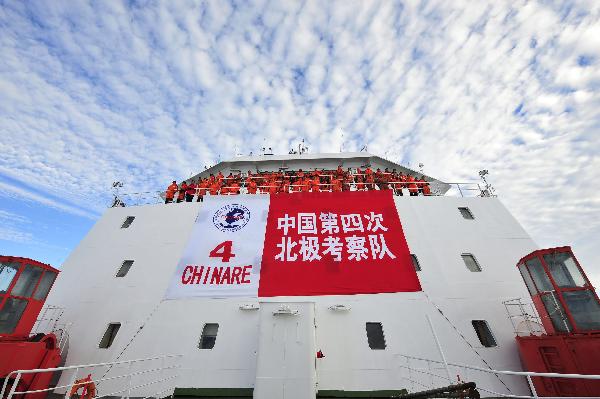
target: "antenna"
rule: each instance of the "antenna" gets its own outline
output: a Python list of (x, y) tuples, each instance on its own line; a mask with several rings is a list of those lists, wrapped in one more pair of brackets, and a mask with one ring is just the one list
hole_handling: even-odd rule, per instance
[(360, 152), (367, 152), (367, 146), (366, 144), (361, 148)]
[(120, 199), (119, 193), (119, 189), (123, 187), (123, 183), (119, 181), (115, 181), (112, 183), (113, 195), (113, 201), (111, 207), (124, 207), (125, 203)]
[(298, 146), (298, 154), (300, 154), (307, 153), (309, 149), (304, 143), (305, 141), (303, 138), (302, 141)]
[(343, 152), (344, 136), (344, 132), (342, 128), (340, 128), (341, 134), (340, 152), (341, 153)]
[(481, 196), (484, 197), (488, 197), (495, 196), (495, 190), (491, 184), (489, 184), (485, 177), (485, 176), (489, 174), (489, 171), (486, 169), (479, 171), (479, 175), (485, 184), (485, 189), (481, 192)]

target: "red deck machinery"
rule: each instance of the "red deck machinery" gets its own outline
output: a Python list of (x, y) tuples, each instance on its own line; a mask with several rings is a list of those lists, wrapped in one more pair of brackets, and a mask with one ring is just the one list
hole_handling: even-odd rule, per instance
[[(576, 374), (600, 374), (600, 300), (569, 246), (535, 251), (519, 260), (518, 267), (528, 289), (546, 332), (541, 335), (520, 336), (516, 337), (522, 362), (527, 371)], [(539, 396), (555, 396), (576, 397), (581, 396), (600, 397), (600, 380), (547, 378), (534, 377), (533, 382)]]
[[(53, 333), (31, 335), (32, 329), (44, 304), (46, 297), (60, 271), (50, 266), (27, 258), (0, 256), (0, 390), (4, 384), (6, 379), (12, 371), (23, 369), (48, 368), (56, 367), (60, 361), (60, 351), (57, 345), (57, 338)], [(17, 386), (17, 391), (36, 390), (48, 388), (53, 373), (38, 373), (36, 374), (23, 374)], [(19, 399), (42, 399), (46, 396), (46, 392), (33, 394), (19, 395)], [(14, 382), (9, 379), (7, 386)]]

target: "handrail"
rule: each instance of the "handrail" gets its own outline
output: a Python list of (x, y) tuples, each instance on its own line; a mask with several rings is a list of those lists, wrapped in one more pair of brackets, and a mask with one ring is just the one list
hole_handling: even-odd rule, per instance
[[(410, 193), (409, 185), (414, 184), (417, 188), (417, 196), (424, 196), (421, 185), (430, 184), (430, 193), (426, 195), (432, 197), (447, 196), (470, 197), (495, 197), (495, 195), (488, 192), (478, 182), (459, 182), (443, 183), (450, 186), (450, 190), (443, 193), (436, 182), (418, 182), (391, 181), (387, 182), (342, 182), (342, 191), (358, 191), (362, 190), (375, 191), (386, 189), (392, 190), (395, 196), (400, 196), (402, 191), (407, 197)], [(112, 207), (164, 203), (165, 191), (148, 191), (144, 192), (122, 193), (112, 203)], [(231, 195), (248, 194), (248, 185), (244, 182), (238, 186), (220, 186), (215, 194), (211, 194), (211, 187), (194, 188), (194, 193), (192, 197), (192, 202), (200, 202), (204, 196), (221, 195)], [(312, 178), (309, 182), (300, 184), (296, 182), (285, 185), (290, 188), (289, 193), (306, 192), (315, 191)], [(269, 189), (276, 187), (278, 191), (282, 188), (281, 180), (276, 181), (276, 185), (265, 183), (257, 184), (256, 191), (253, 195), (268, 194)], [(317, 183), (320, 192), (334, 192), (332, 183)], [(223, 192), (223, 191), (235, 190), (237, 192)], [(172, 202), (176, 202), (177, 194)], [(388, 186), (381, 189), (379, 186)], [(187, 202), (183, 199), (179, 202)]]
[(18, 370), (12, 371), (9, 375), (17, 372), (23, 374), (27, 374), (41, 372), (59, 371), (76, 369), (77, 368), (88, 368), (93, 367), (112, 366), (122, 364), (126, 364), (158, 359), (178, 357), (182, 357), (184, 355), (166, 355), (148, 358), (137, 359), (120, 361), (101, 363), (80, 365), (66, 366), (58, 367), (54, 368), (38, 369), (32, 369)]
[[(600, 379), (600, 375), (580, 374), (545, 373), (543, 372), (514, 371), (506, 370), (500, 370), (488, 369), (451, 362), (447, 362), (447, 364), (452, 366), (476, 370), (495, 374), (516, 375), (522, 376), (543, 377), (570, 378), (593, 379)], [(431, 359), (422, 358), (414, 356), (399, 354), (400, 356), (416, 360), (428, 361), (439, 364), (443, 364), (443, 362)]]
[[(517, 371), (507, 370), (497, 370), (451, 362), (446, 362), (415, 356), (403, 354), (396, 354), (395, 357), (403, 357), (406, 361), (406, 365), (399, 364), (399, 367), (407, 369), (409, 373), (408, 377), (402, 377), (411, 382), (428, 388), (427, 384), (412, 379), (411, 372), (424, 374), (446, 380), (452, 383), (457, 383), (446, 376), (431, 372), (431, 364), (435, 364), (441, 367), (446, 368), (450, 366), (466, 370), (472, 370), (498, 376), (502, 375), (511, 376), (525, 377), (533, 396), (508, 394), (494, 391), (484, 387), (477, 381), (477, 389), (497, 396), (530, 399), (535, 399), (539, 398), (532, 379), (541, 377), (548, 378), (560, 378), (594, 380), (600, 380), (600, 375), (580, 374), (569, 373), (569, 374), (546, 372)], [(410, 366), (410, 360), (426, 362), (428, 370), (421, 369)], [(445, 372), (450, 375), (448, 368)]]
[[(67, 397), (69, 392), (75, 384), (79, 370), (88, 368), (109, 367), (120, 365), (128, 365), (128, 370), (126, 374), (97, 379), (91, 379), (91, 382), (96, 383), (121, 379), (126, 378), (128, 387), (108, 395), (96, 396), (95, 399), (123, 392), (128, 391), (127, 398), (130, 396), (131, 390), (159, 383), (161, 384), (160, 391), (156, 392), (154, 396), (159, 399), (159, 394), (170, 388), (164, 388), (162, 383), (178, 377), (178, 374), (163, 378), (163, 372), (171, 370), (176, 370), (181, 368), (180, 364), (166, 365), (165, 362), (170, 359), (181, 359), (181, 354), (175, 355), (164, 355), (151, 357), (110, 362), (88, 364), (67, 366), (39, 369), (17, 370), (12, 371), (6, 376), (0, 392), (0, 398), (12, 399), (14, 395), (19, 395), (46, 392), (66, 388), (65, 397)], [(75, 370), (68, 384), (42, 389), (22, 391), (17, 391), (17, 387), (23, 376), (30, 374), (63, 371), (69, 370)], [(132, 386), (131, 382), (133, 377), (147, 374), (159, 372), (161, 376), (157, 379), (140, 385)], [(138, 371), (131, 372), (132, 365), (160, 360), (160, 366)], [(13, 381), (12, 385), (7, 396), (5, 395), (9, 381)]]

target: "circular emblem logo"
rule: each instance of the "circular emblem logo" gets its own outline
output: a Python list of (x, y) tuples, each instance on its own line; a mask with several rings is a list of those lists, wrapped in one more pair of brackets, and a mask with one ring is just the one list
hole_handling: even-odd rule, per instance
[(241, 204), (230, 204), (222, 207), (216, 211), (213, 217), (213, 224), (220, 230), (224, 232), (235, 232), (243, 228), (247, 224), (250, 219), (250, 210)]

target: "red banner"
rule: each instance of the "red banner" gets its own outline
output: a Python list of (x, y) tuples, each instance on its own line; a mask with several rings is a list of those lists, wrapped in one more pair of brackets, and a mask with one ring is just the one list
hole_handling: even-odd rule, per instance
[(420, 291), (421, 287), (412, 263), (391, 190), (376, 191), (300, 193), (271, 195), (258, 292), (260, 297), (282, 296), (363, 294)]

